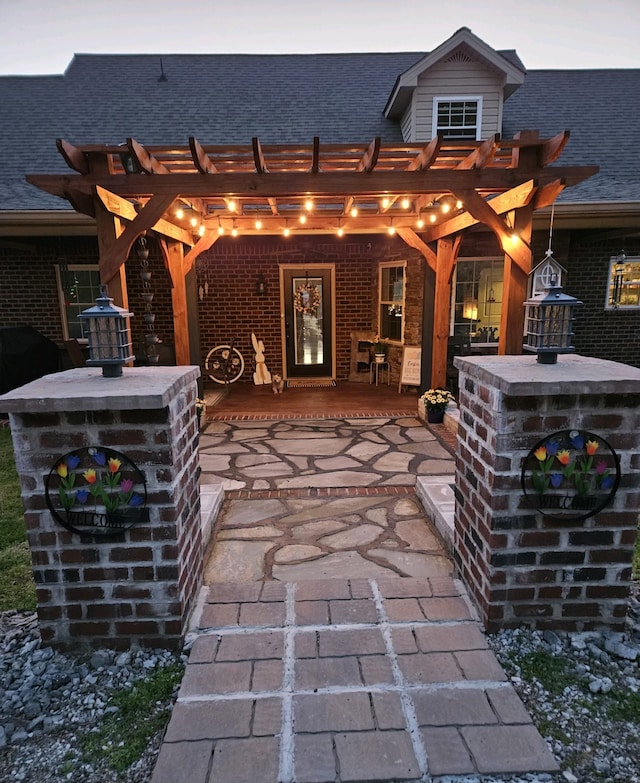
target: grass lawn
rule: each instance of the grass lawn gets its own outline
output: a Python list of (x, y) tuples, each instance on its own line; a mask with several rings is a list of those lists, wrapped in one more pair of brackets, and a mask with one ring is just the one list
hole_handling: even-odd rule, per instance
[(13, 609), (26, 610), (34, 610), (36, 606), (35, 587), (32, 576), (30, 552), (27, 544), (19, 482), (16, 471), (10, 429), (4, 426), (0, 431), (0, 612)]

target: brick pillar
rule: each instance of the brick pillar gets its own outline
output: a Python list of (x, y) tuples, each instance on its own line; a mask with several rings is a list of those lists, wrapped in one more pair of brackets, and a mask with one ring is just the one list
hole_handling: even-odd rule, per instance
[[(462, 579), (473, 596), (488, 630), (520, 625), (570, 630), (586, 630), (604, 627), (622, 628), (627, 608), (633, 551), (640, 505), (640, 369), (622, 364), (574, 355), (564, 355), (553, 365), (538, 364), (534, 356), (489, 356), (455, 359), (460, 372), (459, 389), (460, 420), (456, 461), (455, 561)], [(523, 494), (520, 477), (523, 461), (537, 442), (556, 431), (584, 429), (606, 440), (620, 457), (621, 481), (612, 503), (595, 515), (581, 521), (555, 520), (535, 510)]]
[[(199, 369), (195, 367), (124, 368), (122, 378), (104, 378), (99, 369), (82, 368), (47, 376), (0, 397), (0, 408), (9, 413), (37, 591), (39, 621), (43, 642), (64, 649), (107, 646), (126, 649), (133, 643), (148, 647), (179, 648), (185, 630), (188, 616), (202, 577), (203, 544), (200, 524), (199, 468), (197, 444), (198, 431), (195, 407)], [(45, 479), (55, 462), (71, 450), (94, 446), (109, 447), (127, 456), (142, 472), (146, 480), (148, 521), (127, 530), (113, 541), (70, 533), (54, 519), (45, 502)]]

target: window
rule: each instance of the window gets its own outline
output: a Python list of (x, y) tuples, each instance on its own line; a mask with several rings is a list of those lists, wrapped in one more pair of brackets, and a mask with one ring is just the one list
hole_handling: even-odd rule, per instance
[(482, 98), (477, 96), (435, 97), (433, 101), (433, 136), (439, 135), (447, 139), (463, 139), (479, 140), (481, 135)]
[(83, 332), (83, 326), (78, 316), (82, 311), (96, 305), (96, 300), (100, 293), (100, 279), (98, 266), (86, 264), (68, 265), (61, 264), (56, 266), (56, 273), (63, 332), (65, 339), (74, 339), (85, 340), (86, 336)]
[(478, 343), (483, 345), (496, 344), (499, 338), (503, 284), (503, 259), (478, 258), (459, 260), (456, 265), (455, 282), (452, 294), (451, 323), (450, 334), (455, 337), (462, 338), (473, 344)]
[(640, 257), (628, 257), (623, 253), (610, 259), (609, 280), (605, 309), (640, 309)]
[(394, 263), (382, 263), (379, 268), (379, 318), (378, 331), (381, 338), (393, 341), (402, 342), (403, 338), (404, 308), (405, 274), (406, 262), (400, 264)]

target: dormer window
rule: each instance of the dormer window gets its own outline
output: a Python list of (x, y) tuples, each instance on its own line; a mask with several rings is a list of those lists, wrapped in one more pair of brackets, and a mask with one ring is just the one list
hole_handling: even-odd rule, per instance
[(479, 140), (481, 136), (482, 96), (435, 96), (433, 100), (433, 137), (437, 135), (445, 139), (466, 140)]

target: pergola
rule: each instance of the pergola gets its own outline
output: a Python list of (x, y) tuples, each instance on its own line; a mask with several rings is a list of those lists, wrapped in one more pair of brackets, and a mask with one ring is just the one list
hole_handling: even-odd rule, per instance
[(498, 353), (521, 353), (527, 280), (531, 267), (532, 212), (553, 203), (561, 191), (597, 173), (598, 166), (554, 166), (569, 138), (568, 131), (543, 140), (536, 131), (524, 131), (509, 141), (493, 136), (481, 142), (434, 139), (427, 144), (382, 144), (379, 137), (366, 144), (322, 144), (317, 136), (311, 144), (263, 144), (255, 137), (250, 145), (204, 145), (192, 136), (187, 145), (144, 146), (129, 137), (124, 145), (74, 145), (58, 138), (57, 148), (74, 173), (59, 175), (32, 174), (26, 180), (43, 190), (68, 200), (76, 211), (93, 216), (97, 222), (100, 276), (117, 302), (127, 306), (124, 264), (136, 239), (150, 231), (157, 236), (171, 277), (176, 357), (177, 364), (190, 364), (185, 277), (198, 256), (226, 234), (395, 233), (420, 253), (435, 274), (434, 323), (432, 354), (432, 384), (444, 386), (449, 328), (450, 284), (461, 240), (467, 230), (482, 223), (494, 233), (504, 254), (504, 290)]

